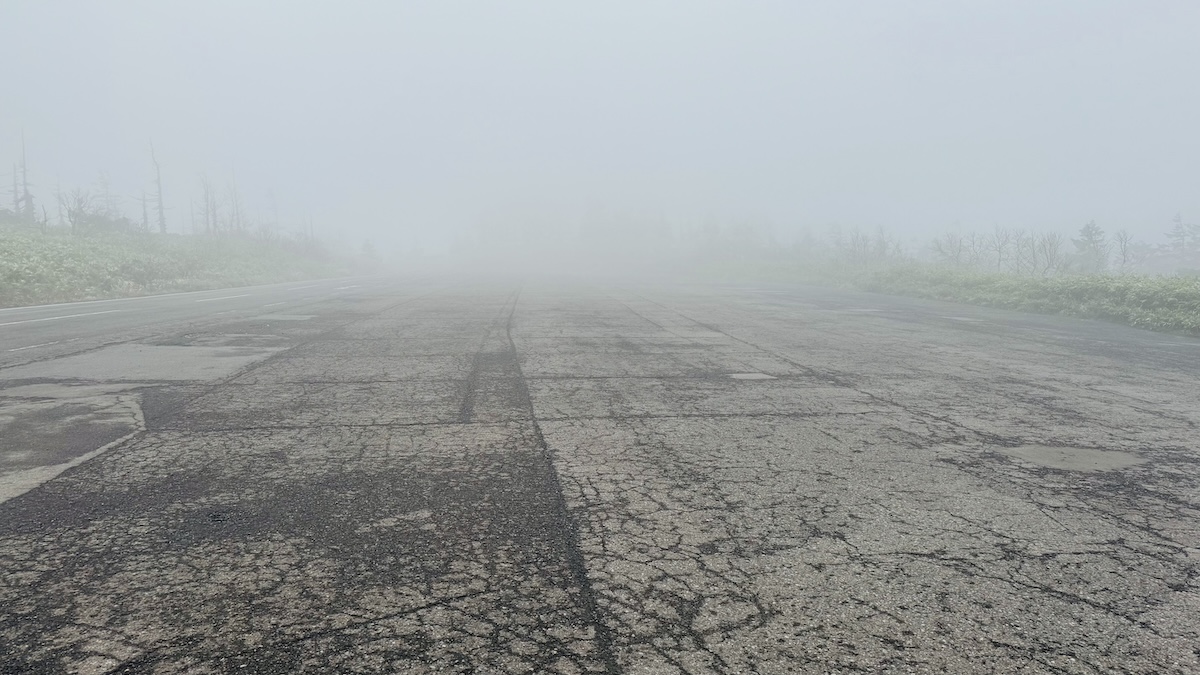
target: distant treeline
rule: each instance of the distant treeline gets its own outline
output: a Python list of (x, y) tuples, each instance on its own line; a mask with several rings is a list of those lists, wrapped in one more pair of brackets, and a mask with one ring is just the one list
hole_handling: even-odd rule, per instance
[(782, 245), (771, 229), (744, 224), (721, 227), (712, 225), (681, 230), (678, 248), (690, 256), (712, 261), (729, 260), (793, 259), (817, 266), (828, 264), (853, 268), (876, 268), (915, 263), (1022, 276), (1046, 277), (1064, 275), (1140, 274), (1200, 274), (1200, 225), (1187, 223), (1177, 214), (1165, 234), (1166, 243), (1151, 245), (1120, 229), (1110, 235), (1093, 221), (1082, 225), (1074, 236), (1014, 228), (994, 227), (991, 231), (947, 232), (923, 242), (905, 242), (883, 228), (870, 232), (854, 228), (831, 227), (820, 233), (805, 230), (791, 243)]
[(885, 228), (866, 230), (854, 227), (802, 228), (773, 228), (750, 220), (679, 223), (667, 219), (600, 212), (571, 222), (552, 218), (512, 218), (482, 224), (458, 241), (455, 250), (462, 255), (520, 255), (532, 249), (541, 257), (558, 256), (567, 259), (634, 262), (694, 264), (792, 262), (812, 267), (875, 268), (917, 263), (1024, 276), (1046, 277), (1062, 275), (1191, 273), (1200, 271), (1200, 225), (1186, 223), (1180, 214), (1164, 227), (1165, 244), (1151, 245), (1123, 229), (1108, 233), (1096, 221), (1081, 224), (1072, 235), (998, 226), (984, 231), (950, 231), (918, 241), (903, 239)]

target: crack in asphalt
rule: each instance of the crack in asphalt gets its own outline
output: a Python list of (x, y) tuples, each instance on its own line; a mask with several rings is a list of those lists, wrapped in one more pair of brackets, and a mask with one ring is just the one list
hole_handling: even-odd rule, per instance
[(559, 530), (565, 539), (565, 548), (571, 572), (580, 589), (580, 596), (585, 618), (596, 629), (596, 641), (606, 673), (621, 673), (612, 647), (613, 640), (610, 630), (601, 618), (596, 596), (587, 571), (587, 565), (579, 545), (579, 525), (567, 507), (560, 478), (556, 469), (554, 453), (545, 441), (526, 379), (521, 369), (519, 353), (512, 334), (513, 319), (520, 294), (519, 289), (514, 296), (511, 309), (505, 323), (505, 333), (516, 373), (519, 394), (528, 412), (537, 446), (543, 457), (552, 485), (551, 491), (555, 498), (554, 508), (559, 522)]

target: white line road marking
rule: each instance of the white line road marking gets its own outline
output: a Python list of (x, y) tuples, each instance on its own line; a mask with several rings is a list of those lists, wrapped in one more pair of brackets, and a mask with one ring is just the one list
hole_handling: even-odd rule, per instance
[(239, 294), (241, 295), (226, 296), (214, 298), (209, 298), (196, 300), (193, 302), (206, 302), (222, 300), (238, 298), (247, 297), (251, 294)]
[[(269, 284), (245, 287), (237, 287), (226, 289), (211, 289), (130, 297), (57, 303), (0, 308), (0, 313), (16, 312), (18, 311), (43, 309), (59, 307), (91, 305), (116, 302), (134, 302), (148, 300), (162, 299), (208, 293), (224, 290), (238, 290), (244, 288), (255, 288), (287, 290), (297, 290), (295, 289), (279, 289), (279, 286), (290, 282), (283, 282), (279, 284)], [(336, 278), (329, 281), (337, 281)], [(313, 287), (307, 286), (302, 288)]]
[(359, 285), (348, 285), (350, 286), (345, 286), (336, 288), (335, 290), (344, 290), (349, 289), (358, 288), (361, 286)]
[(55, 341), (51, 342), (43, 343), (32, 345), (16, 348), (5, 350), (8, 352), (12, 352), (25, 350), (34, 348), (58, 344), (62, 341)]
[(317, 287), (320, 284), (312, 284), (314, 285), (309, 285), (284, 289), (290, 291), (294, 291)]
[(284, 304), (286, 304), (286, 301), (280, 301), (282, 302), (278, 302), (266, 304), (261, 307), (270, 307), (279, 305)]
[(94, 312), (50, 317), (0, 323), (0, 326), (4, 326), (22, 324), (36, 322), (40, 322), (64, 319), (105, 314), (123, 311), (124, 310), (105, 310), (107, 311)]

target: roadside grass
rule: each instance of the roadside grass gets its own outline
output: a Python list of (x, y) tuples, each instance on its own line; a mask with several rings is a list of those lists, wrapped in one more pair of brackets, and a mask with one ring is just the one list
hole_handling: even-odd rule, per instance
[(864, 276), (855, 286), (863, 290), (1048, 314), (1059, 314), (1098, 319), (1152, 330), (1200, 335), (1200, 278), (1179, 276), (1163, 277), (1124, 275), (1071, 275), (1040, 277), (993, 274), (931, 266), (905, 265), (874, 271)]
[(1056, 314), (1098, 319), (1151, 330), (1200, 336), (1200, 276), (1098, 275), (1022, 276), (914, 263), (868, 267), (833, 263), (829, 261), (793, 261), (771, 260), (759, 263), (749, 261), (711, 265), (695, 271), (705, 278), (727, 281), (771, 281), (814, 284), (1046, 314)]
[(0, 229), (0, 307), (134, 296), (168, 292), (202, 290), (335, 276), (351, 273), (345, 262), (307, 253), (293, 246), (240, 239), (217, 239), (171, 235), (141, 234), (111, 234), (84, 236)]

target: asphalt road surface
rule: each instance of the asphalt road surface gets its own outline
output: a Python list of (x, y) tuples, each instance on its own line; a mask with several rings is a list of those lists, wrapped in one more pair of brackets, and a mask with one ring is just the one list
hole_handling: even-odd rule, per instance
[(629, 286), (345, 280), (0, 312), (0, 673), (1198, 673), (1200, 659), (1200, 341), (1089, 322), (870, 295), (782, 286)]

